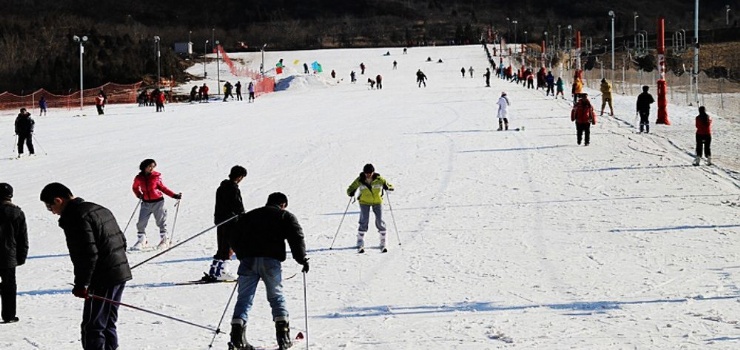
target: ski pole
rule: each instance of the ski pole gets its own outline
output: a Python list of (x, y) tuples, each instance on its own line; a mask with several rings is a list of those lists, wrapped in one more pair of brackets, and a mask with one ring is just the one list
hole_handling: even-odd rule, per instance
[(187, 324), (193, 326), (211, 331), (216, 331), (218, 330), (205, 326), (201, 325), (188, 321), (182, 319), (167, 315), (128, 304), (120, 302), (93, 294), (88, 294), (88, 297), (94, 299), (98, 300), (118, 306), (122, 306), (147, 313), (175, 321)]
[(339, 227), (338, 227), (336, 232), (329, 249), (331, 250), (332, 249), (339, 232), (349, 207), (352, 202), (352, 201), (354, 198), (354, 196), (352, 196), (349, 200), (346, 208), (344, 212), (340, 221)]
[(172, 228), (172, 232), (170, 236), (170, 242), (174, 242), (173, 241), (175, 230), (176, 224), (179, 211), (179, 206), (181, 202), (181, 199), (178, 199), (175, 205), (176, 209), (176, 211), (173, 222)]
[(210, 227), (198, 233), (175, 245), (139, 263), (135, 265), (130, 268), (132, 270), (139, 266), (140, 266), (170, 251), (179, 246), (192, 240), (205, 233), (226, 223), (236, 218), (240, 214), (237, 214), (226, 220), (220, 223)]
[(13, 151), (14, 154), (16, 151), (17, 144), (18, 139), (18, 135), (16, 133), (14, 136)]
[(306, 272), (303, 272), (303, 280), (304, 302), (304, 313), (305, 327), (305, 331), (306, 349), (309, 349), (309, 337), (308, 339), (309, 333), (308, 322), (307, 301), (307, 295)]
[(211, 342), (208, 347), (212, 349), (212, 346), (215, 341), (216, 336), (221, 332), (220, 327), (221, 324), (229, 306), (233, 297), (233, 296), (236, 291), (238, 286), (238, 282), (236, 282), (234, 287), (231, 293), (223, 312), (221, 318), (220, 316), (219, 322), (217, 326), (217, 328)]
[(35, 138), (36, 140), (37, 145), (39, 146), (44, 153), (44, 155), (48, 155), (44, 148), (40, 143), (37, 137), (34, 137), (34, 134), (32, 134), (31, 133), (30, 138)]
[(142, 200), (140, 197), (139, 200), (128, 221), (123, 231), (124, 237), (125, 235), (125, 233), (131, 222), (136, 212), (136, 211), (142, 202)]
[(388, 204), (390, 212), (394, 226), (395, 232), (396, 230), (397, 238), (399, 243), (397, 244), (401, 245), (400, 235), (398, 231), (392, 208), (391, 202), (390, 199), (389, 191), (385, 192), (389, 195), (387, 196), (388, 200)]

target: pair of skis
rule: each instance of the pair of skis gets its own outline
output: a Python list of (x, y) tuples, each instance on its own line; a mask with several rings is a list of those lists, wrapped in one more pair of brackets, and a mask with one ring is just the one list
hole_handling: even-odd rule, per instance
[[(362, 254), (365, 253), (365, 246), (358, 248), (358, 254)], [(387, 247), (383, 246), (379, 248), (381, 252), (382, 253), (386, 253), (388, 252)]]

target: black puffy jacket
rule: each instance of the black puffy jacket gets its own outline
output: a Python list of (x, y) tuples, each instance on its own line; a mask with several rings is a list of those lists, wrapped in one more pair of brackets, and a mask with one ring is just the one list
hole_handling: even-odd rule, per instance
[(269, 257), (281, 261), (286, 261), (286, 252), (285, 239), (290, 246), (293, 259), (301, 265), (306, 259), (306, 252), (303, 232), (295, 216), (289, 212), (274, 205), (266, 205), (243, 214), (238, 218), (237, 227), (231, 235), (231, 246), (239, 259), (251, 257)]
[[(216, 197), (214, 217), (214, 224), (218, 224), (224, 221), (244, 212), (244, 208), (240, 190), (237, 184), (233, 181), (227, 179), (222, 181), (216, 192)], [(229, 224), (235, 222), (233, 219)]]
[(126, 254), (126, 240), (113, 214), (107, 209), (95, 203), (87, 202), (80, 198), (76, 198), (68, 203), (61, 214), (59, 220), (59, 225), (64, 231), (71, 259), (74, 266), (75, 287), (87, 286), (91, 288), (100, 287), (110, 287), (132, 279), (131, 273)]
[(29, 247), (27, 229), (25, 217), (23, 211), (17, 206), (6, 200), (0, 201), (0, 269), (5, 268), (12, 268), (24, 264), (27, 257)]
[(30, 117), (30, 113), (26, 112), (27, 113), (19, 113), (15, 121), (15, 133), (18, 135), (27, 135), (33, 133), (34, 129), (35, 121)]

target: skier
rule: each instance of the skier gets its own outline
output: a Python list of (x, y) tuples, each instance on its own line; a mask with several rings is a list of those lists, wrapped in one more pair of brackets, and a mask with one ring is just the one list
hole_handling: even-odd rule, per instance
[(506, 92), (502, 92), (502, 93), (497, 103), (498, 107), (498, 112), (497, 114), (499, 127), (498, 127), (497, 131), (508, 130), (508, 107), (510, 106), (510, 102), (507, 96)]
[(374, 89), (375, 85), (375, 80), (371, 79), (373, 78), (368, 78), (367, 82), (368, 82), (369, 85), (370, 83), (370, 89)]
[(43, 95), (39, 101), (39, 104), (40, 112), (39, 116), (43, 116), (42, 115), (46, 116), (47, 110), (47, 102), (44, 95)]
[(356, 81), (356, 75), (355, 71), (351, 71), (350, 75), (351, 81), (351, 83), (355, 83)]
[(426, 86), (426, 82), (427, 78), (425, 74), (420, 70), (422, 69), (418, 69), (418, 70), (416, 73), (417, 81), (419, 89), (422, 85), (423, 84), (425, 88)]
[(462, 67), (460, 71), (461, 71), (462, 78), (465, 78), (465, 75), (466, 71), (464, 67)]
[(197, 86), (193, 86), (190, 92), (190, 97), (189, 102), (192, 103), (195, 101), (197, 93), (198, 93), (198, 88)]
[(28, 253), (29, 245), (25, 215), (21, 208), (12, 203), (13, 187), (6, 183), (0, 183), (0, 257), (0, 298), (1, 302), (0, 311), (3, 323), (12, 323), (20, 321), (16, 314), (16, 294), (17, 290), (16, 277), (16, 267), (24, 264)]
[(636, 110), (640, 117), (640, 132), (649, 133), (649, 124), (650, 104), (654, 103), (655, 101), (652, 95), (648, 93), (649, 88), (647, 85), (642, 87), (642, 93), (638, 96), (636, 104)]
[(491, 72), (489, 68), (486, 68), (486, 73), (484, 73), (485, 80), (486, 84), (486, 87), (490, 87), (490, 82)]
[(360, 66), (361, 71), (361, 75), (364, 75), (366, 66), (365, 67), (364, 63), (361, 63)]
[(307, 63), (304, 63), (303, 66), (304, 70), (304, 74), (309, 74), (309, 69)]
[(588, 146), (590, 142), (590, 125), (596, 125), (596, 115), (586, 93), (578, 93), (579, 101), (574, 106), (571, 112), (571, 121), (574, 121), (576, 125), (577, 135), (577, 144), (581, 145), (582, 138), (584, 142), (584, 146)]
[(104, 110), (106, 98), (103, 94), (100, 93), (96, 96), (95, 100), (96, 108), (99, 116), (100, 115), (104, 115)]
[(202, 89), (202, 102), (208, 102), (209, 95), (208, 97), (209, 89), (205, 82), (202, 86), (201, 91)]
[(376, 81), (377, 89), (382, 89), (382, 77), (379, 73), (376, 77)]
[(248, 86), (248, 91), (249, 95), (248, 98), (248, 102), (254, 102), (255, 98), (255, 90), (254, 83), (250, 81), (250, 82)]
[(236, 92), (236, 99), (237, 101), (241, 101), (243, 100), (242, 95), (242, 86), (239, 80), (238, 82), (234, 85)]
[(612, 88), (611, 83), (607, 82), (605, 78), (602, 78), (601, 82), (600, 89), (602, 96), (602, 102), (600, 116), (603, 116), (605, 106), (608, 104), (610, 111), (610, 116), (614, 116), (614, 112), (612, 102)]
[(30, 155), (34, 155), (34, 148), (32, 140), (34, 131), (35, 121), (31, 118), (31, 114), (24, 108), (21, 108), (19, 113), (15, 121), (15, 133), (18, 137), (18, 158), (20, 158), (23, 153), (23, 147), (24, 143), (27, 145)]
[(359, 253), (364, 253), (364, 237), (368, 230), (369, 222), (369, 213), (371, 208), (375, 216), (375, 225), (379, 232), (380, 238), (380, 250), (386, 252), (386, 225), (382, 218), (382, 190), (393, 191), (394, 187), (389, 183), (379, 174), (375, 173), (375, 169), (373, 165), (368, 163), (363, 167), (363, 171), (359, 175), (349, 186), (346, 192), (352, 198), (359, 187), (359, 192), (358, 199), (360, 207), (360, 214), (357, 238), (357, 248)]
[(167, 212), (164, 206), (164, 200), (163, 193), (175, 199), (179, 200), (183, 197), (181, 193), (175, 193), (164, 185), (159, 172), (153, 171), (157, 164), (153, 159), (146, 159), (141, 162), (139, 167), (140, 173), (136, 175), (133, 184), (132, 189), (136, 197), (141, 200), (141, 207), (137, 224), (137, 241), (132, 248), (132, 250), (140, 250), (146, 248), (148, 244), (145, 231), (150, 215), (154, 215), (155, 221), (160, 230), (160, 242), (156, 249), (168, 248), (169, 244), (166, 225)]
[(554, 97), (555, 96), (554, 87), (555, 83), (554, 78), (551, 71), (549, 71), (545, 77), (546, 88), (546, 96), (549, 96), (551, 93)]
[(231, 245), (240, 261), (238, 272), (238, 294), (231, 323), (231, 343), (238, 349), (254, 349), (247, 341), (245, 332), (248, 318), (248, 313), (252, 306), (258, 282), (262, 280), (265, 284), (266, 294), (272, 310), (272, 316), (275, 323), (277, 341), (280, 350), (289, 349), (292, 345), (289, 328), (289, 317), (283, 292), (282, 279), (282, 262), (286, 260), (285, 239), (288, 242), (293, 259), (299, 264), (303, 265), (302, 272), (308, 274), (309, 266), (302, 229), (295, 216), (287, 211), (288, 199), (283, 193), (277, 192), (269, 195), (265, 206), (257, 208), (239, 216), (236, 229), (231, 237)]
[(335, 70), (332, 70), (330, 74), (331, 74), (332, 79), (335, 79), (336, 78), (336, 74)]
[(556, 83), (557, 90), (557, 94), (555, 96), (556, 100), (558, 95), (559, 95), (563, 97), (563, 99), (565, 99), (564, 94), (564, 83), (561, 77), (558, 77)]
[(693, 163), (694, 166), (699, 166), (703, 154), (706, 155), (706, 165), (712, 165), (711, 154), (711, 128), (712, 120), (706, 112), (704, 106), (699, 106), (699, 115), (695, 118), (696, 132), (696, 157)]
[(572, 87), (572, 95), (574, 103), (575, 104), (578, 100), (583, 88), (583, 84), (580, 78), (581, 77), (576, 77), (574, 80)]
[(224, 85), (224, 95), (223, 102), (226, 102), (229, 97), (231, 97), (233, 101), (232, 87), (233, 89), (233, 87), (231, 83), (227, 81)]
[(393, 62), (393, 68), (392, 68), (393, 70), (397, 70), (397, 62), (395, 59)]
[(468, 71), (471, 78), (473, 78), (473, 76), (474, 70), (472, 66), (470, 67), (469, 67)]
[[(218, 225), (231, 218), (244, 212), (244, 208), (241, 193), (238, 185), (247, 175), (247, 170), (241, 166), (237, 165), (231, 168), (228, 178), (222, 181), (216, 192), (216, 196), (214, 216), (214, 224)], [(217, 228), (217, 251), (213, 258), (208, 274), (202, 279), (211, 282), (221, 280), (232, 280), (235, 278), (226, 272), (225, 262), (231, 259), (232, 253), (229, 242), (230, 236), (236, 226), (236, 221), (232, 220), (223, 224)]]
[[(126, 240), (113, 214), (106, 208), (74, 196), (69, 188), (59, 183), (50, 183), (41, 190), (40, 198), (52, 214), (59, 215), (59, 226), (63, 229), (74, 271), (74, 287), (72, 291), (74, 296), (85, 299), (81, 326), (82, 334), (81, 341), (84, 349), (119, 349), (116, 323), (118, 316), (118, 308), (126, 282), (133, 279), (126, 255)], [(98, 298), (109, 299), (104, 301)]]

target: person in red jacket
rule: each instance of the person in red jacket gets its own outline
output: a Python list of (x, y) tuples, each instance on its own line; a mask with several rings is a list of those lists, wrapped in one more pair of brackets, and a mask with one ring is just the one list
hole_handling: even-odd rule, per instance
[(583, 137), (584, 145), (588, 146), (590, 142), (590, 125), (596, 125), (596, 115), (586, 93), (580, 93), (578, 102), (574, 106), (571, 112), (571, 121), (575, 121), (577, 133), (577, 144), (580, 145)]
[(104, 114), (105, 100), (105, 96), (102, 94), (98, 94), (96, 97), (95, 101), (98, 114), (98, 115), (102, 115)]
[(706, 165), (712, 165), (711, 156), (711, 128), (712, 120), (706, 112), (704, 106), (699, 106), (699, 114), (696, 118), (695, 123), (697, 131), (696, 132), (696, 156), (693, 166), (699, 166), (703, 154), (706, 154)]
[(166, 225), (167, 212), (164, 206), (164, 198), (163, 193), (175, 199), (179, 200), (183, 197), (181, 193), (175, 193), (164, 185), (159, 172), (153, 171), (157, 164), (153, 159), (146, 159), (140, 163), (140, 167), (141, 172), (135, 177), (132, 188), (135, 196), (141, 200), (141, 208), (137, 225), (137, 241), (131, 250), (140, 250), (147, 247), (148, 244), (145, 230), (149, 219), (152, 214), (154, 215), (156, 224), (159, 228), (161, 241), (157, 247), (158, 249), (167, 248), (169, 244)]

